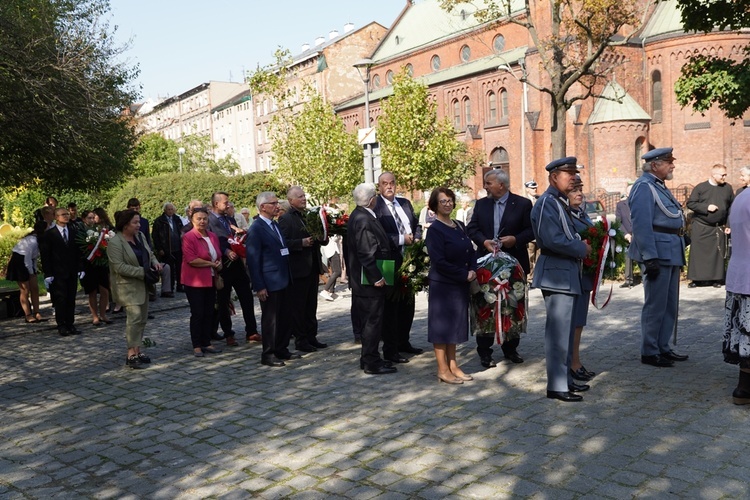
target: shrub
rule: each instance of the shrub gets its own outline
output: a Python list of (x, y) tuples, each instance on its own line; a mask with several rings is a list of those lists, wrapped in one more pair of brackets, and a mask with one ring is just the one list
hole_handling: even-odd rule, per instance
[(51, 193), (38, 186), (11, 189), (4, 191), (2, 196), (3, 214), (3, 220), (15, 226), (30, 227), (34, 224), (34, 211), (43, 206), (47, 196), (54, 196), (63, 207), (72, 201), (76, 203), (80, 212), (85, 209), (92, 209), (99, 206), (107, 206), (111, 195), (107, 192), (98, 192), (90, 190), (59, 190)]
[(30, 233), (30, 229), (15, 229), (4, 235), (0, 236), (0, 279), (4, 279), (7, 272), (7, 266), (11, 257), (13, 248), (18, 241), (23, 237)]
[(184, 209), (191, 199), (200, 199), (206, 204), (210, 204), (210, 196), (217, 191), (226, 191), (238, 210), (243, 206), (248, 207), (253, 211), (256, 195), (263, 191), (276, 192), (280, 198), (285, 197), (287, 186), (283, 185), (270, 173), (261, 172), (237, 176), (229, 176), (211, 173), (170, 173), (148, 178), (133, 179), (113, 194), (108, 210), (111, 218), (115, 212), (126, 208), (128, 199), (137, 197), (141, 204), (141, 213), (151, 221), (163, 213), (163, 203), (170, 202), (174, 204), (179, 215), (184, 214)]

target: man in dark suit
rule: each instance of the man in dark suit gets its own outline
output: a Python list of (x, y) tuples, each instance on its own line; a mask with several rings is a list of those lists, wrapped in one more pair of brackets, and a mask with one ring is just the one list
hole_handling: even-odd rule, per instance
[[(631, 213), (628, 201), (628, 197), (632, 188), (632, 184), (628, 184), (624, 197), (616, 205), (616, 209), (615, 213), (616, 219), (621, 225), (621, 229), (628, 244), (632, 244), (632, 230)], [(634, 285), (633, 268), (633, 261), (628, 252), (626, 250), (625, 257), (625, 282), (619, 288), (630, 288)]]
[[(383, 327), (385, 296), (385, 279), (377, 265), (377, 260), (389, 260), (395, 257), (391, 249), (391, 244), (382, 226), (377, 220), (373, 210), (377, 198), (374, 185), (365, 183), (357, 186), (352, 193), (357, 206), (350, 216), (347, 227), (349, 243), (347, 247), (348, 255), (347, 261), (350, 285), (352, 289), (352, 320), (359, 323), (353, 327), (360, 330), (362, 343), (361, 351), (360, 366), (367, 374), (384, 374), (393, 373), (397, 371), (390, 363), (381, 359), (378, 349)], [(370, 284), (363, 284), (363, 275)]]
[(246, 245), (247, 251), (247, 263), (252, 279), (253, 289), (259, 298), (262, 314), (261, 319), (263, 348), (261, 358), (261, 364), (273, 367), (285, 366), (284, 359), (296, 359), (301, 356), (288, 352), (289, 330), (283, 325), (283, 306), (286, 290), (290, 282), (289, 251), (277, 224), (274, 220), (279, 211), (278, 200), (273, 192), (261, 192), (256, 199), (259, 215), (249, 228)]
[[(418, 224), (412, 205), (406, 198), (396, 197), (396, 181), (394, 175), (389, 172), (383, 172), (378, 179), (378, 187), (379, 195), (376, 199), (374, 211), (386, 234), (391, 242), (391, 248), (396, 250), (395, 255), (395, 266), (397, 271), (403, 260), (403, 253), (404, 247), (413, 244), (415, 240), (421, 239), (421, 228)], [(386, 360), (397, 363), (405, 363), (409, 360), (398, 353), (420, 354), (424, 351), (411, 345), (409, 338), (414, 315), (415, 303), (413, 297), (406, 297), (399, 299), (386, 297), (383, 325), (383, 354)]]
[(223, 267), (221, 274), (224, 281), (224, 288), (217, 291), (217, 297), (218, 319), (225, 336), (227, 345), (233, 347), (238, 346), (232, 326), (231, 313), (231, 292), (234, 287), (240, 303), (245, 324), (245, 330), (246, 342), (260, 340), (257, 330), (257, 325), (254, 313), (254, 302), (248, 275), (242, 263), (241, 257), (232, 250), (228, 240), (236, 236), (231, 226), (236, 226), (236, 221), (226, 215), (226, 209), (229, 201), (228, 194), (224, 192), (217, 192), (212, 195), (208, 229), (216, 234), (219, 240), (223, 259)]
[[(477, 200), (471, 219), (467, 227), (468, 234), (477, 246), (478, 257), (491, 252), (497, 247), (517, 259), (527, 276), (530, 271), (529, 259), (527, 246), (534, 238), (531, 221), (532, 202), (527, 198), (510, 193), (510, 182), (508, 173), (501, 169), (492, 169), (484, 175), (484, 187), (488, 193), (487, 197)], [(491, 347), (494, 340), (493, 336), (477, 336), (477, 349), (482, 365), (487, 368), (497, 366), (492, 357), (493, 351)], [(501, 347), (505, 358), (515, 363), (522, 363), (523, 359), (517, 351), (520, 337), (505, 339)]]
[(541, 252), (531, 286), (542, 290), (547, 314), (545, 326), (545, 352), (547, 376), (547, 398), (570, 402), (583, 401), (582, 396), (573, 393), (587, 391), (590, 386), (576, 384), (569, 378), (570, 368), (568, 354), (574, 342), (574, 308), (577, 297), (582, 294), (581, 260), (591, 253), (591, 248), (575, 230), (570, 213), (568, 194), (573, 190), (578, 169), (576, 157), (567, 157), (552, 161), (545, 168), (549, 173), (549, 187), (534, 205), (531, 215), (534, 235)]
[(82, 333), (74, 326), (75, 302), (79, 273), (82, 269), (82, 258), (80, 249), (76, 241), (76, 230), (74, 226), (69, 224), (70, 213), (67, 208), (56, 208), (55, 213), (55, 224), (45, 232), (40, 243), (40, 250), (46, 285), (51, 294), (58, 331), (61, 336), (65, 336)]
[[(175, 208), (173, 204), (168, 202), (164, 204), (163, 210), (163, 214), (155, 219), (152, 229), (152, 234), (154, 246), (153, 251), (160, 262), (168, 264), (173, 272), (170, 273), (171, 285), (167, 290), (175, 290), (175, 284), (177, 282), (176, 291), (184, 291), (180, 278), (180, 273), (182, 261), (182, 255), (181, 238), (183, 225), (181, 220), (175, 213)], [(174, 297), (173, 291), (165, 291), (166, 287), (162, 289), (162, 297)]]
[(287, 199), (291, 208), (279, 218), (279, 226), (289, 249), (289, 259), (292, 277), (292, 282), (287, 290), (285, 311), (289, 315), (291, 332), (295, 338), (295, 346), (298, 351), (311, 352), (328, 345), (317, 340), (318, 329), (317, 314), (319, 276), (321, 272), (321, 263), (320, 242), (316, 241), (308, 231), (305, 223), (306, 195), (300, 186), (291, 186), (287, 192)]

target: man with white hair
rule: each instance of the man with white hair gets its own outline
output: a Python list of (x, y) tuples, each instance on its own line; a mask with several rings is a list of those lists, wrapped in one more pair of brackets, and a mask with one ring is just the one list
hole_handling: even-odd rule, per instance
[[(163, 205), (163, 213), (155, 219), (152, 228), (152, 240), (154, 244), (154, 252), (159, 261), (168, 265), (172, 271), (170, 276), (171, 286), (168, 290), (175, 290), (178, 292), (185, 292), (180, 277), (182, 258), (181, 238), (183, 225), (181, 220), (175, 213), (175, 207), (172, 203), (168, 202)], [(162, 290), (162, 297), (173, 297), (174, 293), (170, 291), (166, 291)]]
[(750, 185), (750, 166), (745, 166), (740, 169), (740, 178), (742, 185), (737, 189), (735, 193), (735, 198)]
[(393, 261), (395, 257), (391, 242), (384, 229), (377, 219), (373, 209), (377, 203), (375, 185), (368, 183), (358, 184), (352, 194), (357, 207), (352, 211), (347, 225), (349, 281), (352, 289), (352, 321), (359, 324), (352, 329), (361, 332), (362, 345), (361, 349), (360, 366), (368, 375), (396, 373), (396, 368), (381, 358), (378, 350), (383, 322), (385, 300), (386, 280), (383, 273), (378, 265), (378, 261)]

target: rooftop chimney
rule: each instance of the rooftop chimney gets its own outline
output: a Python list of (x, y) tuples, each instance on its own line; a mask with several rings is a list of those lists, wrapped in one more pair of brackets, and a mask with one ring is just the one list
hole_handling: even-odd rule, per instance
[(310, 48), (310, 44), (308, 43), (304, 43), (301, 48), (303, 53), (309, 50)]
[(354, 24), (350, 22), (350, 23), (345, 24), (344, 29), (344, 33), (348, 33), (354, 30)]
[(329, 40), (331, 40), (339, 36), (339, 34), (338, 30), (331, 30), (329, 34)]
[(324, 36), (320, 36), (316, 38), (314, 42), (316, 46), (322, 45), (325, 41), (325, 37)]

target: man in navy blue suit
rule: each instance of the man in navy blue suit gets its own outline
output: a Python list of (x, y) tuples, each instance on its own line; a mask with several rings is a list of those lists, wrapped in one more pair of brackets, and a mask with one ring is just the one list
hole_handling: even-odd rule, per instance
[[(488, 193), (487, 197), (476, 201), (472, 217), (467, 227), (468, 234), (477, 246), (478, 257), (493, 251), (497, 247), (517, 259), (528, 276), (530, 270), (527, 246), (534, 238), (530, 217), (532, 208), (530, 199), (510, 193), (510, 181), (508, 173), (501, 169), (493, 169), (484, 174), (484, 187)], [(493, 351), (491, 347), (494, 340), (493, 336), (477, 336), (477, 349), (482, 365), (487, 368), (497, 366), (492, 357)], [(501, 347), (505, 358), (515, 363), (522, 363), (523, 359), (517, 351), (521, 337), (505, 338)]]
[[(396, 196), (396, 181), (394, 175), (389, 172), (383, 172), (378, 179), (378, 186), (379, 196), (377, 196), (374, 211), (390, 241), (396, 257), (395, 266), (397, 270), (401, 266), (404, 247), (412, 244), (421, 238), (422, 229), (418, 224), (412, 205), (408, 199)], [(401, 356), (400, 352), (412, 354), (421, 354), (424, 350), (412, 346), (409, 338), (415, 310), (415, 301), (410, 297), (399, 299), (386, 298), (383, 325), (383, 354), (385, 359), (395, 363), (405, 363), (409, 360)]]
[(277, 224), (274, 220), (279, 210), (278, 196), (271, 192), (261, 192), (255, 201), (260, 215), (249, 228), (247, 242), (247, 263), (252, 279), (253, 290), (259, 299), (262, 313), (261, 317), (262, 347), (261, 364), (273, 367), (281, 367), (285, 365), (283, 360), (296, 359), (301, 356), (289, 352), (290, 331), (283, 324), (283, 315), (282, 306), (284, 302), (285, 292), (290, 282), (289, 251)]

